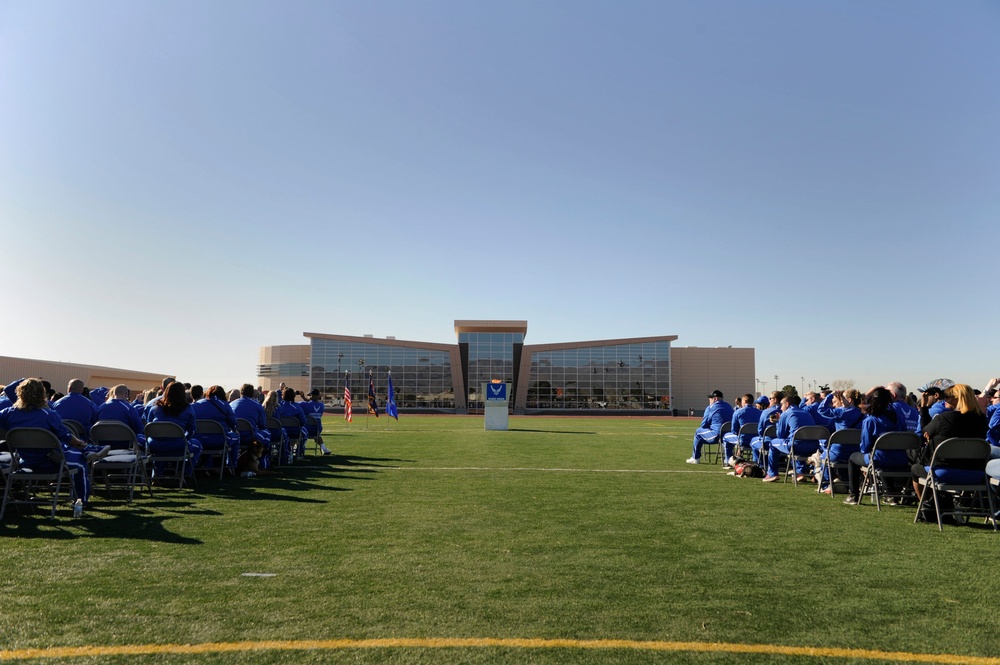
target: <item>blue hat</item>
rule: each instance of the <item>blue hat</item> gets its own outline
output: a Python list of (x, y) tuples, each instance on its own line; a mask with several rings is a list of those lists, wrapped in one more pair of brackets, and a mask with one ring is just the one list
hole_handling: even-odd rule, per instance
[(769, 404), (770, 401), (768, 396), (762, 395), (754, 402), (757, 404), (765, 405)]

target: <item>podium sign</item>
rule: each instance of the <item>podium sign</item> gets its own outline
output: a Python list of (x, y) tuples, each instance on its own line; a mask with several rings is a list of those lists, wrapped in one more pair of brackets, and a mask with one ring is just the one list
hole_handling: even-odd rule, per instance
[(485, 383), (481, 385), (484, 398), (484, 422), (486, 430), (509, 430), (508, 417), (509, 411), (508, 407), (510, 384), (504, 383)]

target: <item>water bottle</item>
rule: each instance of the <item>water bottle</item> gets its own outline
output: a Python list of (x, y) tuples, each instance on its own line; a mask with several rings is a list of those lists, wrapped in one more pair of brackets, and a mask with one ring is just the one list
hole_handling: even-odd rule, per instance
[(73, 518), (81, 518), (83, 514), (83, 506), (82, 499), (77, 499), (73, 507)]

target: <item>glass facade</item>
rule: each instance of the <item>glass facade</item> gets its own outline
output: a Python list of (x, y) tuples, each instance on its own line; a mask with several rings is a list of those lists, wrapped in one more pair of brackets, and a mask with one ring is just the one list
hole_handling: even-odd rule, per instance
[(523, 333), (498, 332), (461, 332), (458, 336), (469, 409), (484, 409), (481, 385), (495, 380), (515, 384), (515, 376), (524, 339)]
[(669, 409), (670, 377), (670, 341), (575, 348), (534, 352), (531, 359), (526, 409)]
[(451, 355), (446, 351), (403, 347), (373, 342), (356, 342), (311, 338), (311, 358), (312, 386), (320, 390), (324, 401), (329, 404), (342, 404), (345, 372), (350, 372), (350, 387), (356, 412), (364, 413), (367, 403), (369, 370), (372, 372), (379, 408), (383, 408), (386, 401), (388, 374), (391, 370), (397, 406), (401, 408), (432, 408), (455, 409), (455, 392), (452, 379)]

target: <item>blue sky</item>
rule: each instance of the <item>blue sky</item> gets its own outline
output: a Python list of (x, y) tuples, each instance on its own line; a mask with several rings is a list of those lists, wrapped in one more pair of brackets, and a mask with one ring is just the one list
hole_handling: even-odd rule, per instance
[(32, 2), (0, 0), (0, 262), (6, 278), (0, 354), (171, 373), (193, 382), (233, 385), (253, 379), (259, 346), (304, 343), (304, 330), (452, 343), (454, 319), (526, 319), (529, 343), (677, 334), (679, 346), (754, 346), (759, 377), (784, 384), (852, 378), (862, 387), (897, 379), (913, 388), (940, 375), (979, 386), (1000, 370), (993, 340), (1000, 318), (991, 302), (1000, 230), (1000, 5), (994, 2), (848, 1), (422, 2)]

